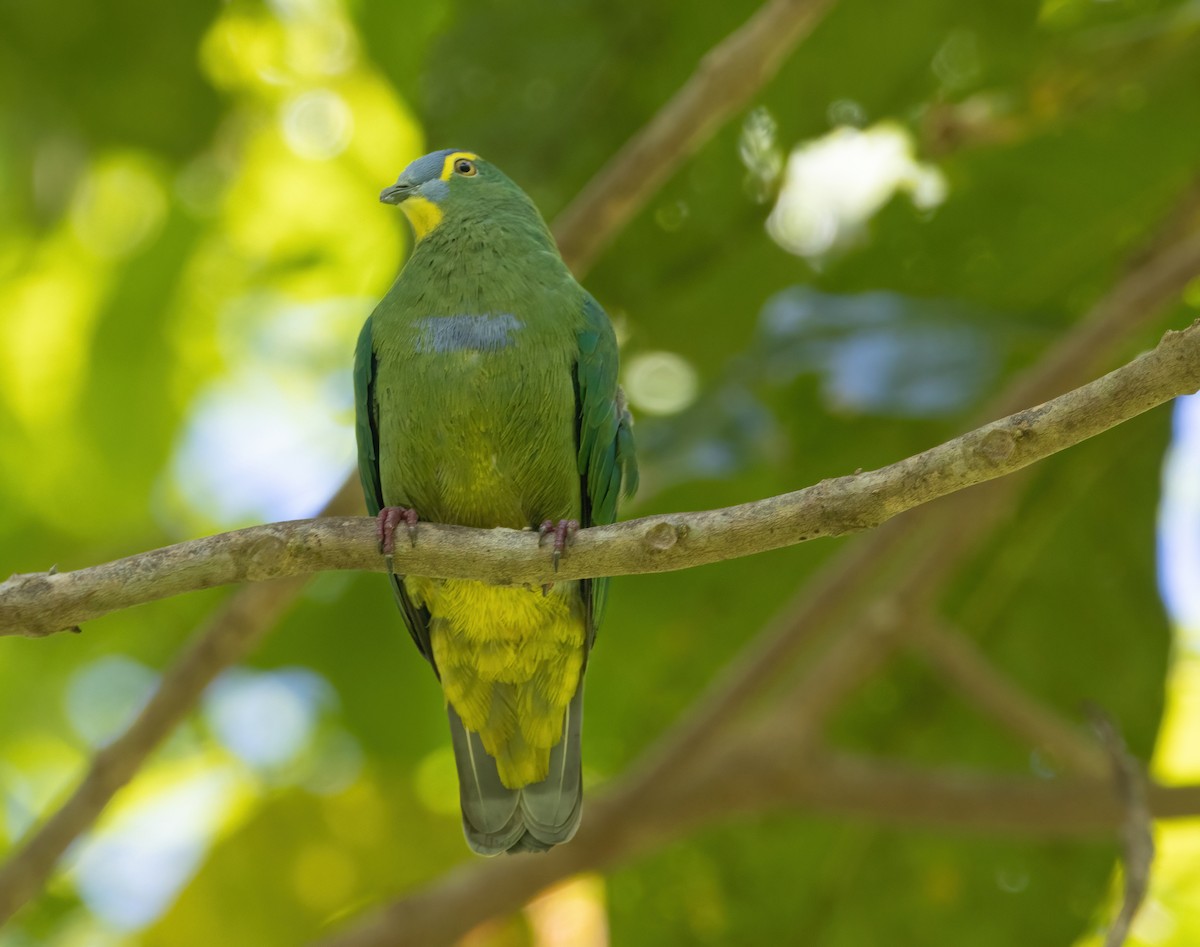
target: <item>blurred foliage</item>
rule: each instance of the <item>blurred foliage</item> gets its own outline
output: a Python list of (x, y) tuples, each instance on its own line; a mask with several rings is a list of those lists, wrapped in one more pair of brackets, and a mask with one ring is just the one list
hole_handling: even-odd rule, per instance
[[(0, 574), (86, 565), (249, 521), (311, 514), (344, 476), (353, 455), (348, 362), (357, 326), (399, 268), (408, 235), (375, 195), (426, 145), (472, 147), (506, 168), (551, 217), (756, 4), (567, 0), (399, 3), (327, 0), (8, 3), (0, 12)], [(1200, 164), (1200, 17), (1195, 3), (1169, 0), (917, 1), (888, 5), (842, 0), (758, 99), (744, 129), (732, 124), (682, 166), (587, 279), (619, 325), (635, 404), (647, 487), (630, 512), (718, 507), (896, 460), (958, 432), (982, 398), (1034, 359), (1100, 297), (1189, 187)], [(117, 804), (46, 895), (0, 936), (0, 945), (294, 943), (464, 859), (441, 696), (376, 576), (322, 575), (245, 670), (228, 675)], [(1095, 925), (1110, 890), (1113, 845), (959, 837), (778, 813), (708, 829), (583, 888), (604, 899), (616, 944), (774, 943), (797, 936), (813, 944), (1066, 944)], [(954, 579), (943, 612), (1030, 690), (1072, 716), (1083, 698), (1105, 705), (1140, 755), (1151, 753), (1162, 709), (1170, 638), (1154, 588), (1154, 513), (1167, 418), (1159, 411), (1039, 466), (1011, 523)], [(837, 546), (820, 542), (748, 560), (617, 582), (589, 676), (586, 768), (593, 784), (620, 773)], [(0, 849), (61, 798), (91, 750), (126, 721), (162, 668), (225, 590), (153, 604), (90, 623), (81, 637), (5, 641), (0, 685)], [(1053, 775), (1053, 768), (948, 694), (920, 662), (903, 660), (870, 684), (835, 722), (840, 742), (911, 759)], [(789, 151), (854, 127), (845, 205), (805, 225), (841, 229), (801, 257), (783, 250), (764, 227)], [(1156, 901), (1161, 943), (1195, 943), (1200, 918)], [(493, 929), (493, 943), (530, 940), (538, 914)], [(899, 143), (908, 153), (891, 184), (881, 164)]]

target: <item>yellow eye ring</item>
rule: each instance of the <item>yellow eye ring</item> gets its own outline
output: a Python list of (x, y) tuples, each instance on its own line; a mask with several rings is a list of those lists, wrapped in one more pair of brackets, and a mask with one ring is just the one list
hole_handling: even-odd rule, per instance
[(463, 176), (473, 176), (477, 174), (477, 170), (473, 162), (465, 158), (458, 158), (454, 164), (454, 171)]

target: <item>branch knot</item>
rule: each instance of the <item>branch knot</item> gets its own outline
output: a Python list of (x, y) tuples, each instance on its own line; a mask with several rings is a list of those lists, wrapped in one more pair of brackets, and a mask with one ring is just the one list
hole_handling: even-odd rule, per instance
[(976, 452), (984, 459), (992, 464), (1002, 464), (1009, 460), (1016, 448), (1016, 436), (1011, 432), (1002, 428), (994, 428), (985, 434), (976, 448)]
[(686, 533), (686, 527), (679, 527), (667, 520), (662, 520), (649, 528), (643, 536), (643, 544), (649, 549), (656, 552), (663, 552), (673, 548)]

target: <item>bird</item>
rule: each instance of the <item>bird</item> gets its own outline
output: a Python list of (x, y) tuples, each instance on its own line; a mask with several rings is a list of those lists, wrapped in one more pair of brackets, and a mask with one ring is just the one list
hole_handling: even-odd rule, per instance
[[(415, 544), (419, 521), (536, 531), (540, 542), (551, 541), (554, 572), (578, 528), (614, 522), (620, 497), (633, 495), (638, 479), (630, 413), (618, 384), (618, 346), (607, 313), (572, 275), (533, 200), (494, 165), (473, 152), (450, 149), (430, 153), (410, 163), (379, 200), (400, 207), (415, 237), (409, 259), (361, 329), (353, 368), (359, 472), (368, 509), (378, 520), (381, 553), (394, 555), (395, 530), (403, 524)], [(393, 574), (389, 577), (404, 623), (442, 685), (456, 763), (464, 835), (478, 855), (545, 851), (574, 837), (582, 812), (581, 735), (584, 673), (606, 598), (608, 579), (557, 581), (536, 587)]]

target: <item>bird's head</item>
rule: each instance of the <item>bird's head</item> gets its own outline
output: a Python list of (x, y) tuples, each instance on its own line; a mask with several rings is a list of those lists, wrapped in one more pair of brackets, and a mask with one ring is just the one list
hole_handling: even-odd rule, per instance
[(412, 162), (400, 175), (395, 184), (384, 189), (380, 195), (380, 202), (399, 205), (411, 223), (418, 242), (439, 225), (448, 212), (455, 208), (478, 207), (493, 198), (519, 191), (499, 170), (472, 152), (447, 149), (428, 154)]

